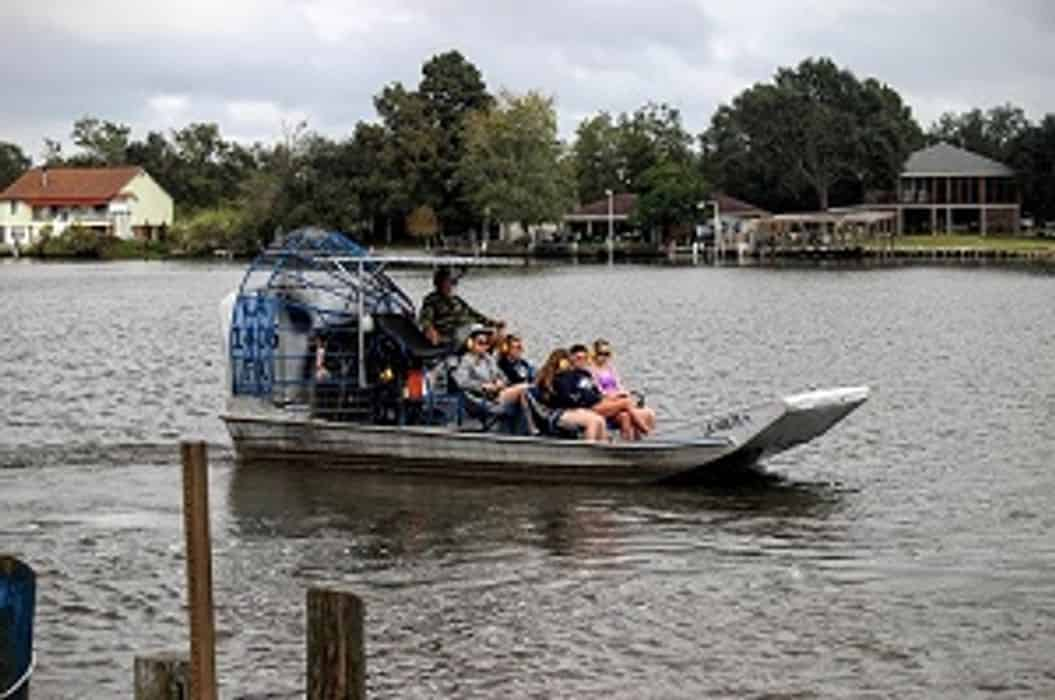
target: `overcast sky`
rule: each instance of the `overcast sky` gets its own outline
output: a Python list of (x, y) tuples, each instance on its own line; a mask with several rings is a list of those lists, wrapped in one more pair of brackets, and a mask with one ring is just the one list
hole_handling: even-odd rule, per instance
[(693, 134), (705, 128), (715, 108), (752, 83), (769, 79), (778, 66), (796, 64), (807, 56), (829, 56), (861, 77), (874, 76), (899, 90), (925, 128), (942, 111), (1014, 102), (1035, 119), (1055, 108), (1055, 3), (1047, 0), (894, 0), (867, 4), (852, 0), (754, 0), (747, 2), (688, 0), (477, 0), (187, 0), (156, 2), (149, 0), (0, 1), (0, 65), (5, 66), (0, 95), (0, 140), (15, 141), (37, 158), (44, 136), (67, 140), (73, 121), (85, 113), (133, 125), (135, 136), (196, 121), (216, 121), (229, 139), (274, 141), (284, 123), (306, 118), (311, 128), (337, 138), (349, 134), (357, 120), (375, 118), (371, 99), (387, 81), (417, 85), (422, 63), (436, 53), (457, 48), (482, 71), (490, 89), (540, 90), (556, 97), (564, 136), (570, 136), (579, 120), (598, 111), (630, 111), (651, 100), (677, 106)]

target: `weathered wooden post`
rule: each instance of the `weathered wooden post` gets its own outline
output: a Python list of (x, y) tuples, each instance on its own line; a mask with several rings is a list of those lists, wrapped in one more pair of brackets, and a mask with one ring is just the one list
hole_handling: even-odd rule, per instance
[(29, 700), (29, 682), (34, 663), (32, 647), (36, 581), (34, 572), (28, 565), (10, 556), (0, 555), (0, 697), (4, 700)]
[(187, 700), (191, 699), (189, 657), (185, 651), (171, 651), (136, 657), (134, 661), (134, 700)]
[(352, 593), (314, 588), (307, 591), (307, 652), (308, 700), (365, 700), (364, 607), (362, 601)]
[(212, 587), (211, 548), (208, 497), (208, 469), (205, 443), (183, 441), (181, 445), (184, 495), (184, 524), (186, 543), (187, 584), (190, 625), (190, 648), (191, 696), (192, 700), (217, 700), (215, 657), (215, 638)]

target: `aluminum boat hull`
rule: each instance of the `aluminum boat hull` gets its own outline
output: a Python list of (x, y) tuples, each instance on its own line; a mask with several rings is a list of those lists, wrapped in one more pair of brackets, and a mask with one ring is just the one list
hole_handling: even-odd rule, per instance
[(635, 443), (600, 443), (433, 427), (405, 427), (333, 422), (290, 415), (275, 409), (266, 410), (249, 403), (233, 404), (224, 418), (239, 459), (242, 463), (293, 462), (328, 468), (507, 481), (614, 484), (625, 485), (672, 482), (689, 483), (724, 476), (753, 467), (760, 460), (820, 436), (863, 403), (870, 393), (866, 387), (851, 387), (798, 394), (706, 421), (695, 438), (654, 437)]

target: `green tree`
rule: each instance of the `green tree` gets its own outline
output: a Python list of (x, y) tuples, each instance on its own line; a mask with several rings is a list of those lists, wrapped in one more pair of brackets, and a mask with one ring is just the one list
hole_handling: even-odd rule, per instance
[(1042, 221), (1055, 221), (1055, 114), (1047, 114), (1039, 124), (1027, 126), (1008, 148), (1008, 164), (1016, 170), (1022, 186), (1023, 202), (1024, 211)]
[(642, 192), (644, 187), (643, 175), (657, 165), (665, 162), (688, 163), (693, 162), (692, 137), (683, 127), (679, 111), (665, 104), (658, 104), (649, 102), (630, 115), (620, 114), (617, 136), (621, 175), (620, 179), (626, 188), (633, 192)]
[(709, 187), (693, 164), (668, 160), (657, 164), (644, 173), (641, 178), (643, 191), (639, 196), (633, 217), (637, 225), (647, 229), (658, 229), (662, 234), (664, 240), (668, 240), (678, 228), (691, 226), (700, 216), (698, 204), (706, 199)]
[(860, 83), (855, 98), (849, 102), (851, 110), (851, 127), (854, 131), (848, 170), (853, 182), (844, 179), (831, 194), (842, 201), (867, 201), (875, 193), (890, 193), (896, 188), (897, 180), (909, 153), (923, 146), (925, 138), (918, 124), (912, 117), (910, 108), (902, 102), (900, 95), (887, 85), (869, 77)]
[(696, 159), (692, 149), (692, 137), (683, 127), (679, 111), (667, 105), (650, 102), (632, 113), (622, 113), (615, 120), (606, 111), (583, 120), (577, 129), (572, 155), (577, 185), (581, 201), (588, 202), (601, 198), (606, 190), (641, 192), (644, 186), (642, 180), (643, 174), (658, 164), (666, 162), (691, 163)]
[(429, 185), (430, 173), (438, 160), (441, 139), (438, 127), (429, 116), (425, 100), (416, 92), (408, 91), (398, 82), (385, 87), (375, 99), (375, 107), (382, 121), (384, 130), (383, 150), (381, 154), (382, 170), (388, 183), (385, 210), (389, 218), (401, 219), (413, 209), (424, 204), (436, 205), (439, 196)]
[(0, 141), (0, 190), (4, 189), (13, 182), (27, 170), (31, 164), (30, 160), (18, 145), (12, 143)]
[(218, 126), (214, 123), (192, 123), (171, 133), (171, 146), (175, 157), (170, 172), (166, 173), (167, 189), (179, 205), (188, 211), (214, 207), (238, 198), (241, 183), (255, 166), (254, 159), (249, 151), (243, 147), (223, 139)]
[(919, 129), (897, 92), (875, 80), (860, 81), (849, 71), (838, 67), (829, 59), (806, 59), (795, 68), (779, 68), (772, 83), (759, 83), (739, 94), (730, 105), (721, 106), (712, 119), (710, 128), (702, 136), (704, 171), (724, 190), (770, 208), (803, 208), (811, 200), (823, 210), (829, 208), (832, 191), (841, 183), (858, 183), (840, 197), (859, 198), (863, 187), (892, 185), (909, 152), (920, 143)]
[(86, 115), (74, 122), (71, 136), (73, 143), (83, 151), (72, 159), (77, 165), (92, 166), (113, 166), (125, 164), (131, 128), (127, 125), (101, 120), (95, 117)]
[(488, 211), (496, 220), (519, 223), (527, 230), (540, 223), (559, 220), (574, 200), (574, 181), (570, 159), (564, 158), (564, 146), (558, 139), (557, 118), (553, 100), (533, 91), (520, 96), (504, 91), (491, 111), (471, 113), (466, 121), (466, 151), (458, 172), (478, 213)]
[[(160, 186), (175, 197), (179, 191), (180, 185), (179, 179), (182, 175), (176, 152), (172, 145), (161, 132), (150, 131), (143, 140), (134, 140), (129, 143), (126, 152), (128, 164), (142, 167), (158, 182)], [(177, 200), (176, 204), (184, 204)]]
[(283, 181), (283, 209), (280, 218), (285, 228), (294, 228), (307, 225), (317, 225), (349, 232), (356, 231), (360, 222), (360, 209), (357, 195), (352, 186), (352, 173), (349, 169), (346, 151), (350, 147), (348, 142), (338, 144), (327, 138), (313, 133), (306, 136), (302, 145), (296, 152), (292, 174)]
[(862, 148), (860, 138), (864, 131), (856, 109), (856, 101), (861, 99), (860, 85), (851, 72), (840, 69), (829, 59), (803, 61), (796, 69), (781, 68), (775, 78), (776, 91), (771, 95), (777, 118), (787, 119), (779, 139), (772, 142), (774, 154), (794, 179), (814, 192), (820, 211), (828, 210), (830, 189), (840, 180), (855, 172), (855, 165)]
[(927, 136), (931, 143), (946, 141), (963, 148), (1005, 163), (1010, 159), (1014, 145), (1030, 127), (1029, 121), (1022, 109), (1010, 104), (994, 107), (986, 111), (976, 108), (960, 114), (949, 112), (942, 114), (937, 121), (930, 126)]
[[(350, 187), (358, 196), (362, 216), (366, 223), (366, 227), (370, 239), (377, 239), (376, 225), (378, 221), (386, 219), (386, 214), (394, 209), (393, 203), (400, 185), (388, 176), (386, 170), (391, 164), (386, 162), (385, 157), (386, 150), (385, 131), (382, 126), (360, 122), (357, 126), (346, 155), (349, 161), (348, 166), (351, 176)], [(392, 230), (390, 217), (385, 228), (385, 241), (390, 244), (392, 240)]]
[(244, 252), (250, 252), (260, 245), (266, 245), (270, 240), (276, 228), (282, 227), (281, 215), (279, 205), (282, 195), (282, 182), (274, 172), (263, 168), (249, 173), (240, 185), (237, 206), (241, 213), (239, 220), (241, 231), (235, 241), (234, 249)]
[(466, 116), (472, 112), (489, 108), (494, 100), (488, 92), (480, 71), (458, 51), (449, 51), (434, 56), (423, 65), (421, 80), (417, 91), (424, 103), (426, 115), (435, 131), (437, 142), (436, 160), (426, 166), (422, 174), (429, 200), (436, 204), (436, 212), (447, 231), (463, 231), (475, 222), (474, 213), (456, 176), (457, 167), (464, 153), (463, 127)]
[(494, 104), (494, 99), (488, 92), (480, 70), (457, 51), (450, 51), (434, 56), (422, 66), (422, 77), (418, 91), (426, 103), (428, 112), (440, 128), (450, 132), (451, 137), (457, 135), (465, 116), (474, 111), (487, 109)]
[(620, 174), (624, 172), (624, 165), (620, 151), (619, 132), (610, 114), (602, 112), (594, 116), (584, 119), (577, 128), (575, 141), (572, 150), (572, 158), (578, 194), (582, 202), (591, 202), (603, 198), (607, 189), (617, 192), (625, 190), (625, 184), (620, 178)]

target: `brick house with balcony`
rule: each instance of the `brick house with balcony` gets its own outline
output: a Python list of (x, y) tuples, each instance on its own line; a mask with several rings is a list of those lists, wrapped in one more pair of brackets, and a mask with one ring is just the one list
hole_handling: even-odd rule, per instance
[(171, 196), (141, 167), (85, 168), (41, 168), (31, 169), (0, 193), (0, 244), (24, 247), (33, 244), (45, 230), (57, 236), (73, 225), (96, 230), (102, 235), (112, 235), (122, 239), (158, 240), (173, 223), (173, 202)]
[(913, 153), (909, 158), (900, 177), (894, 202), (877, 208), (897, 211), (897, 233), (932, 232), (967, 232), (980, 233), (1017, 231), (1020, 225), (1021, 195), (1015, 172), (1006, 165), (947, 143), (940, 143)]

